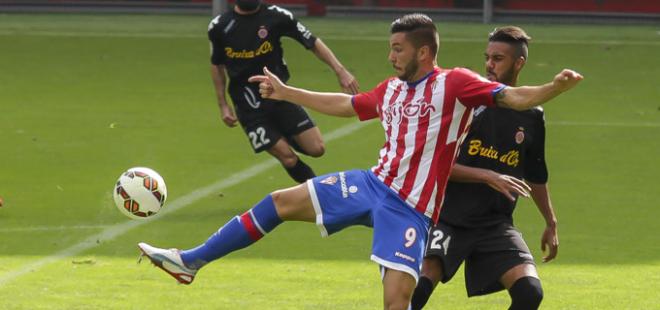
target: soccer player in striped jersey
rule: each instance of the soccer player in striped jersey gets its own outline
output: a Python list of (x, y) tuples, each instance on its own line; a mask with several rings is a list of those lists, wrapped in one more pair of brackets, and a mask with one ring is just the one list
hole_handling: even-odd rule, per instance
[[(465, 282), (468, 296), (480, 296), (507, 289), (512, 301), (509, 309), (537, 309), (543, 297), (543, 292), (531, 253), (520, 233), (514, 228), (512, 214), (519, 195), (527, 196), (529, 192), (546, 222), (546, 227), (541, 238), (542, 249), (549, 248), (549, 255), (543, 258), (544, 262), (551, 260), (557, 255), (558, 243), (555, 215), (547, 187), (548, 174), (545, 159), (545, 131), (543, 110), (539, 107), (523, 111), (481, 107), (475, 111), (474, 121), (452, 171), (439, 221), (430, 231), (421, 277), (412, 299), (412, 310), (421, 309), (427, 302), (436, 285), (441, 281), (445, 283), (451, 280), (465, 260)], [(485, 54), (487, 78), (514, 87), (527, 59), (529, 36), (520, 27), (509, 26), (496, 29), (490, 35)]]
[(552, 82), (540, 86), (524, 87), (509, 87), (488, 80), (466, 69), (443, 70), (435, 65), (439, 40), (435, 25), (427, 15), (410, 13), (396, 20), (391, 25), (389, 58), (397, 77), (388, 78), (370, 91), (353, 96), (341, 93), (322, 93), (305, 90), (286, 85), (264, 67), (264, 75), (254, 76), (250, 80), (259, 83), (260, 95), (265, 98), (289, 101), (329, 115), (344, 117), (358, 116), (360, 120), (379, 119), (387, 136), (377, 164), (370, 170), (351, 170), (316, 177), (303, 184), (271, 193), (245, 213), (230, 220), (204, 243), (190, 250), (163, 249), (139, 242), (139, 248), (151, 261), (182, 283), (190, 284), (201, 267), (232, 252), (254, 243), (284, 221), (302, 221), (315, 223), (324, 237), (353, 225), (373, 226), (372, 260), (380, 266), (385, 309), (407, 309), (420, 272), (428, 230), (431, 223), (437, 220), (445, 187), (458, 147), (470, 123), (473, 108), (482, 105), (526, 110), (549, 100), (577, 85), (583, 77), (572, 70), (564, 70), (555, 76)]

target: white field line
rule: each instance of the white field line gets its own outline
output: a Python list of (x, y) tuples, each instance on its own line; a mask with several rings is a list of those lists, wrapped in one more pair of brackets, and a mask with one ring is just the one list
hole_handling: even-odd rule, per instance
[[(27, 273), (35, 271), (48, 264), (69, 257), (73, 256), (111, 240), (133, 229), (159, 219), (168, 214), (179, 210), (189, 206), (202, 199), (225, 188), (233, 186), (249, 179), (277, 165), (278, 161), (271, 158), (255, 165), (250, 168), (238, 172), (214, 183), (189, 193), (171, 202), (155, 217), (144, 220), (131, 220), (113, 225), (108, 227), (98, 234), (93, 235), (74, 245), (53, 254), (24, 265), (0, 275), (0, 287), (15, 279)], [(339, 128), (325, 135), (325, 141), (329, 142), (343, 137), (366, 126), (370, 122), (356, 122)]]
[[(106, 37), (129, 38), (187, 38), (206, 39), (206, 34), (205, 29), (200, 29), (200, 34), (182, 33), (166, 33), (116, 32), (72, 31), (12, 30), (0, 30), (0, 36), (42, 36), (65, 37)], [(606, 40), (534, 40), (535, 44), (553, 44), (564, 45), (568, 44), (585, 45), (630, 45), (653, 46), (660, 46), (660, 40), (638, 41)], [(354, 35), (350, 36), (345, 36), (329, 35), (321, 37), (325, 40), (362, 41), (366, 41), (387, 42), (387, 36)], [(462, 38), (443, 37), (440, 42), (484, 43), (484, 38)]]

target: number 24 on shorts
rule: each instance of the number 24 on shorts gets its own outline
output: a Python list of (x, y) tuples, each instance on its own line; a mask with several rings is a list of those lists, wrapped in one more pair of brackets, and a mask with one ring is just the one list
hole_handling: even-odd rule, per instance
[(444, 255), (447, 255), (447, 253), (451, 237), (450, 235), (445, 235), (442, 231), (438, 230), (433, 230), (432, 234), (432, 238), (430, 242), (430, 249), (441, 250), (444, 248)]

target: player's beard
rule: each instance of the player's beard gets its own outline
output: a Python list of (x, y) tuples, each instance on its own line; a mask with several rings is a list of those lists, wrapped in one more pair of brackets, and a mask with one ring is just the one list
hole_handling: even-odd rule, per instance
[(402, 74), (398, 76), (401, 80), (409, 82), (414, 82), (410, 80), (415, 76), (419, 68), (419, 63), (416, 57), (413, 59), (405, 66), (404, 71)]
[(235, 4), (243, 11), (249, 12), (253, 11), (257, 9), (261, 3), (261, 1), (259, 0), (236, 0)]
[(487, 71), (489, 80), (498, 82), (507, 85), (512, 85), (512, 84), (515, 74), (514, 66), (511, 66), (509, 69), (503, 72), (499, 75), (498, 75), (492, 71)]

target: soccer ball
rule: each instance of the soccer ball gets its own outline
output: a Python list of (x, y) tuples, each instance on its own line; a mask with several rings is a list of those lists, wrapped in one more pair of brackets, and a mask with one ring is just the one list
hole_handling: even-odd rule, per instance
[(133, 219), (143, 219), (151, 216), (159, 212), (167, 198), (167, 190), (166, 185), (162, 177), (155, 171), (151, 169), (143, 167), (135, 167), (128, 170), (121, 175), (116, 183), (113, 193), (114, 200), (117, 207), (123, 214)]

